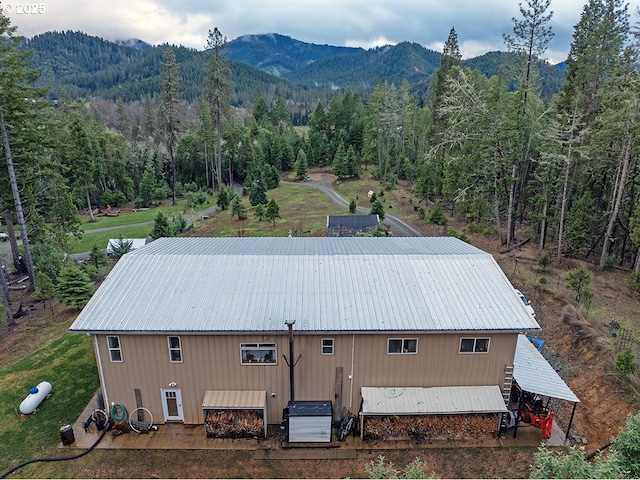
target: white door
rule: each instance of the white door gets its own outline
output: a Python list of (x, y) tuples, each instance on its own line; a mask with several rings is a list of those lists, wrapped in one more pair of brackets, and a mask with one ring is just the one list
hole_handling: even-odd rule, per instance
[(163, 405), (163, 410), (165, 421), (182, 421), (184, 420), (180, 389), (161, 389)]

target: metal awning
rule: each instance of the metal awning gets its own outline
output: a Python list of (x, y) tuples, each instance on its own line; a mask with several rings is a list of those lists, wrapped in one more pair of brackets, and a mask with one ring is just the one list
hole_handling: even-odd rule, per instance
[(567, 385), (553, 368), (525, 335), (519, 334), (518, 338), (514, 362), (514, 378), (522, 390), (532, 393), (565, 400), (577, 403), (581, 401), (578, 398)]
[(202, 406), (203, 409), (264, 409), (266, 406), (266, 391), (239, 391), (217, 390), (206, 390), (204, 396)]
[(498, 386), (456, 386), (452, 387), (361, 387), (363, 401), (362, 415), (419, 415), (432, 414), (443, 415), (448, 414), (501, 413), (507, 411), (504, 399)]

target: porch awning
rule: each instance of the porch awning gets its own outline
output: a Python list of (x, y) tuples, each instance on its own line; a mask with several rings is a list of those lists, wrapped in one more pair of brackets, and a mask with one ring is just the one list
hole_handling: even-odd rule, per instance
[(577, 403), (581, 401), (578, 398), (567, 385), (553, 368), (525, 335), (519, 334), (518, 338), (514, 362), (514, 378), (522, 390), (532, 393), (565, 400)]
[(507, 411), (504, 399), (498, 386), (456, 386), (452, 387), (362, 387), (363, 408), (362, 406), (362, 415), (417, 415), (434, 414), (441, 415), (448, 414), (501, 413)]

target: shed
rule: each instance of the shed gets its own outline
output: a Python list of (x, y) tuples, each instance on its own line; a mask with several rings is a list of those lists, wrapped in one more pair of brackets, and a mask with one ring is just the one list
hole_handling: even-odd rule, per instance
[(332, 416), (332, 405), (331, 401), (296, 401), (288, 407), (288, 440), (290, 443), (299, 442), (331, 442)]
[(371, 232), (375, 230), (379, 223), (379, 215), (353, 215), (331, 216), (327, 216), (326, 237), (353, 237), (358, 234)]
[(207, 390), (204, 394), (202, 406), (204, 412), (206, 436), (210, 438), (227, 436), (222, 434), (225, 426), (219, 427), (222, 422), (221, 416), (227, 411), (245, 413), (235, 416), (225, 416), (224, 422), (228, 424), (233, 423), (244, 423), (246, 431), (242, 432), (237, 428), (227, 426), (229, 430), (234, 430), (234, 437), (247, 436), (255, 436), (257, 430), (255, 421), (247, 421), (247, 412), (254, 420), (259, 418), (265, 439), (267, 435), (267, 424), (266, 391), (238, 391), (216, 390)]

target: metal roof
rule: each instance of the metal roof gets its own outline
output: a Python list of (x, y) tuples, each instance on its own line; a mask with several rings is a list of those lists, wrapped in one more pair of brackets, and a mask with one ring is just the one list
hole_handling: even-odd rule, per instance
[(238, 409), (263, 409), (266, 405), (266, 391), (239, 391), (217, 390), (206, 390), (204, 396), (202, 406), (203, 409), (225, 409), (229, 408)]
[(280, 238), (162, 238), (123, 256), (70, 327), (72, 332), (179, 332), (186, 333), (283, 332), (285, 320), (296, 320), (296, 331), (313, 333), (332, 332), (386, 332), (501, 331), (522, 332), (539, 329), (537, 322), (527, 313), (509, 281), (491, 255), (455, 238), (444, 237), (360, 238)]
[(436, 414), (460, 414), (506, 412), (505, 402), (499, 387), (495, 386), (465, 386), (443, 387), (361, 387), (363, 402), (362, 415), (413, 415)]
[(519, 386), (524, 390), (531, 393), (562, 399), (574, 402), (581, 402), (578, 398), (566, 384), (553, 368), (525, 335), (518, 335), (514, 364), (514, 370), (513, 375)]
[(333, 228), (342, 227), (346, 228), (359, 227), (371, 227), (375, 228), (379, 222), (379, 215), (345, 215), (335, 216), (331, 215), (327, 217), (327, 228)]

